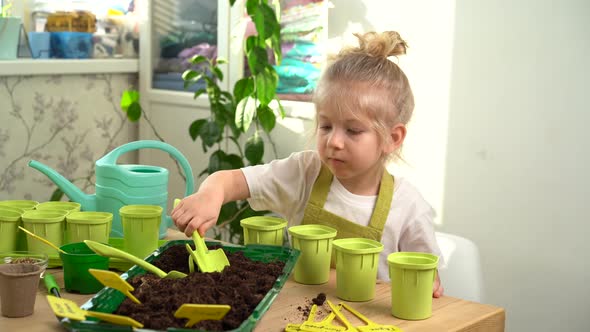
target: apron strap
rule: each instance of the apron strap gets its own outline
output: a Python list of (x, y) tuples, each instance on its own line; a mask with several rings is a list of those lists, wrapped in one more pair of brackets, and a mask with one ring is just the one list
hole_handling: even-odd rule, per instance
[[(393, 197), (394, 181), (394, 177), (385, 170), (384, 171), (381, 181), (377, 200), (368, 226), (382, 232), (388, 217)], [(308, 203), (316, 206), (322, 208), (326, 201), (332, 183), (333, 175), (327, 167), (322, 163), (320, 171), (312, 189)], [(314, 215), (308, 217), (318, 217)]]

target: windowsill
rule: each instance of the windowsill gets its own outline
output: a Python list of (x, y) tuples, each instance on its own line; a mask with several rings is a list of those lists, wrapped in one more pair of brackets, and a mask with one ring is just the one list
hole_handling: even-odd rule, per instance
[(0, 60), (0, 76), (48, 75), (69, 75), (84, 74), (107, 73), (139, 73), (139, 59), (46, 59), (42, 60), (28, 59), (20, 59), (18, 60)]

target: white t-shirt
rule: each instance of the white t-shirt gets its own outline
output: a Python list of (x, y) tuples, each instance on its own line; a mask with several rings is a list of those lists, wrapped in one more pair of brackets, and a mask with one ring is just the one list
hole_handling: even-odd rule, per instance
[[(273, 161), (267, 164), (242, 168), (250, 193), (249, 203), (254, 210), (270, 210), (284, 217), (291, 226), (300, 224), (313, 186), (322, 165), (317, 151), (303, 151), (291, 154), (288, 158)], [(392, 202), (381, 240), (384, 246), (379, 258), (378, 279), (389, 280), (387, 257), (391, 252), (408, 251), (433, 253), (439, 257), (439, 265), (442, 257), (437, 243), (433, 224), (434, 210), (424, 199), (417, 189), (406, 180), (396, 177)], [(378, 196), (363, 196), (352, 194), (334, 176), (324, 209), (363, 226), (368, 226)]]

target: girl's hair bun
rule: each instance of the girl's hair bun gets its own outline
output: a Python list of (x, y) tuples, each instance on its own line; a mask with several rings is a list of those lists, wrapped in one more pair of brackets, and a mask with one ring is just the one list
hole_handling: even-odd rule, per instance
[(394, 31), (386, 31), (381, 33), (373, 32), (369, 32), (362, 34), (357, 33), (353, 34), (359, 39), (359, 47), (351, 49), (347, 51), (354, 53), (358, 52), (367, 54), (374, 57), (381, 57), (386, 58), (390, 56), (396, 56), (405, 54), (408, 46), (406, 42), (401, 37), (399, 33)]

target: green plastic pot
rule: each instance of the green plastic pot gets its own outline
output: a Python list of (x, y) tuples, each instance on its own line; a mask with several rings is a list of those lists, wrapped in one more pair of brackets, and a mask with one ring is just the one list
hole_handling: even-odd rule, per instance
[(109, 258), (98, 255), (93, 251), (83, 242), (77, 242), (64, 245), (60, 247), (65, 253), (60, 252), (60, 258), (62, 261), (63, 267), (64, 283), (66, 291), (74, 293), (88, 294), (95, 293), (102, 289), (103, 285), (93, 276), (88, 271), (88, 269), (95, 269), (108, 270), (109, 264)]
[[(64, 224), (65, 214), (63, 213), (53, 211), (33, 210), (23, 212), (22, 217), (24, 228), (38, 236), (44, 238), (58, 247), (63, 244), (64, 230)], [(27, 236), (27, 247), (29, 251), (44, 252), (56, 255), (58, 254), (57, 250), (38, 240), (30, 236)]]
[(159, 234), (159, 229), (163, 207), (155, 205), (127, 205), (120, 208), (119, 212), (123, 227), (124, 251), (142, 259), (148, 256), (158, 248)]
[(71, 212), (66, 217), (66, 237), (69, 242), (81, 242), (85, 240), (90, 240), (103, 243), (108, 243), (111, 225), (113, 217), (112, 213), (106, 212), (84, 211), (80, 212)]
[(378, 269), (379, 254), (384, 248), (383, 244), (374, 240), (363, 238), (345, 238), (332, 241), (336, 259), (336, 270), (337, 274), (336, 285), (336, 296), (347, 301), (368, 301), (374, 298), (376, 281)]
[(35, 209), (35, 208), (39, 203), (39, 202), (31, 200), (2, 200), (4, 201), (0, 201), (0, 206), (16, 207), (25, 210), (30, 210)]
[(436, 269), (438, 262), (438, 257), (434, 255), (426, 253), (410, 252), (399, 252), (388, 255), (389, 274), (391, 279), (392, 315), (398, 318), (409, 320), (421, 320), (430, 317), (432, 313), (432, 298), (433, 284), (436, 274)]
[(332, 240), (336, 237), (337, 231), (331, 227), (313, 224), (293, 226), (287, 230), (292, 238), (292, 247), (301, 251), (300, 256), (294, 269), (294, 281), (304, 284), (321, 284), (325, 283), (329, 280), (329, 276), (332, 252)]
[[(16, 239), (16, 250), (23, 251), (27, 250), (27, 242), (26, 236), (24, 232), (17, 232)], [(0, 210), (6, 210), (18, 212), (22, 215), (25, 210), (17, 205), (13, 205), (9, 202), (15, 202), (13, 201), (0, 201)], [(23, 223), (21, 218), (17, 226), (23, 227)], [(33, 201), (26, 201), (29, 202), (35, 202)], [(17, 201), (20, 202), (22, 201)]]
[(68, 211), (68, 213), (80, 211), (81, 205), (81, 204), (76, 202), (54, 201), (49, 201), (40, 203), (36, 206), (36, 210), (63, 210)]
[(0, 209), (0, 252), (16, 251), (16, 247), (18, 230), (21, 220), (21, 213), (19, 212), (8, 209)]
[(282, 246), (284, 239), (283, 235), (285, 227), (287, 226), (287, 221), (281, 218), (265, 216), (256, 216), (247, 218), (241, 220), (240, 223), (243, 229), (244, 239), (244, 245), (253, 244), (262, 244)]

